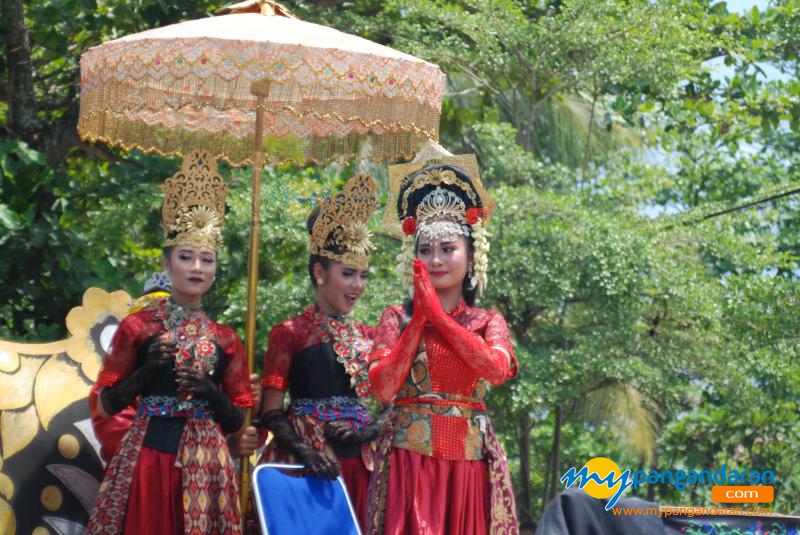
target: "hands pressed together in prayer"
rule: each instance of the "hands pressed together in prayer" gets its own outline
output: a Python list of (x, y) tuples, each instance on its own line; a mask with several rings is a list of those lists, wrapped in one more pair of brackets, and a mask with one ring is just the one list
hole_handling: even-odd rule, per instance
[(505, 349), (498, 347), (492, 347), (479, 335), (466, 329), (448, 314), (444, 310), (432, 284), (426, 267), (423, 262), (418, 259), (414, 261), (414, 313), (411, 320), (417, 315), (417, 308), (423, 308), (425, 320), (429, 321), (461, 359), (496, 387), (511, 376), (511, 358)]
[(414, 316), (417, 316), (417, 310), (426, 319), (433, 322), (434, 319), (446, 314), (441, 304), (441, 302), (431, 281), (426, 265), (421, 260), (417, 259), (413, 262), (414, 276)]

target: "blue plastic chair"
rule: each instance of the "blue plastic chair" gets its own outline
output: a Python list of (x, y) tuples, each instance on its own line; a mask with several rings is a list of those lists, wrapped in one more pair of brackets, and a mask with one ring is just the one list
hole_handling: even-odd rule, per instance
[(361, 535), (358, 521), (341, 476), (335, 480), (309, 475), (302, 477), (287, 475), (286, 471), (304, 469), (302, 465), (267, 463), (256, 467), (252, 477), (255, 500), (263, 535), (294, 535), (300, 533), (311, 535)]

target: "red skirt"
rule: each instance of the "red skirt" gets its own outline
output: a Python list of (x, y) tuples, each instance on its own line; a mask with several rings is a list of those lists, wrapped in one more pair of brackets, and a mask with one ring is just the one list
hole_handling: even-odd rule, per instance
[(490, 514), (490, 494), (487, 462), (480, 460), (445, 460), (394, 447), (390, 454), (390, 470), (386, 496), (385, 535), (457, 535), (461, 534), (478, 535), (488, 534)]
[(361, 458), (361, 456), (356, 458), (338, 458), (341, 468), (341, 475), (344, 480), (347, 491), (363, 532), (365, 528), (368, 491), (370, 474)]
[(142, 446), (132, 477), (123, 533), (133, 535), (173, 535), (184, 534), (182, 492), (182, 478), (181, 469), (175, 466), (176, 453), (166, 453)]

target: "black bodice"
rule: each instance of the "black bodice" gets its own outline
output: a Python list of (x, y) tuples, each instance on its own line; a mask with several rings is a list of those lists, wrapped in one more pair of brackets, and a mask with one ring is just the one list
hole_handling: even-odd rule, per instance
[[(185, 423), (186, 418), (151, 416), (144, 439), (143, 445), (161, 452), (176, 453)], [(159, 374), (151, 379), (143, 391), (142, 396), (177, 396), (177, 385), (174, 364), (168, 372)], [(216, 346), (217, 359), (211, 377), (212, 381), (219, 386), (229, 361), (228, 357)], [(137, 367), (144, 364), (149, 346), (158, 339), (155, 335), (139, 348), (137, 359)]]
[(289, 377), (289, 388), (292, 399), (303, 398), (319, 399), (335, 396), (356, 396), (355, 390), (350, 386), (350, 377), (341, 363), (337, 361), (332, 344), (328, 343), (318, 343), (303, 350), (293, 357)]
[[(356, 397), (356, 392), (350, 384), (350, 377), (341, 363), (337, 361), (336, 356), (331, 343), (321, 342), (305, 349), (293, 357), (289, 377), (289, 390), (292, 399), (317, 399), (341, 396)], [(360, 445), (330, 441), (330, 445), (338, 458), (356, 458), (360, 456)]]

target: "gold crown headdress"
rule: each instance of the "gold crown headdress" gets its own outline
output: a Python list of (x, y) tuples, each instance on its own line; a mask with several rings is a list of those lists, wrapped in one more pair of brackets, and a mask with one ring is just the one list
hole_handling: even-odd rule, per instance
[(401, 225), (406, 214), (398, 214), (397, 201), (401, 187), (405, 178), (426, 167), (441, 164), (462, 168), (473, 180), (474, 188), (459, 179), (453, 172), (448, 170), (432, 169), (427, 173), (419, 173), (413, 183), (404, 192), (404, 197), (401, 201), (401, 210), (407, 213), (408, 199), (411, 193), (427, 185), (442, 185), (450, 187), (457, 187), (467, 195), (473, 205), (477, 205), (475, 196), (479, 197), (484, 223), (490, 218), (496, 207), (496, 202), (482, 185), (477, 159), (475, 154), (453, 155), (432, 140), (428, 140), (412, 162), (388, 166), (390, 195), (384, 214), (383, 225), (388, 234), (401, 240), (405, 234)]
[(310, 231), (311, 253), (363, 269), (367, 267), (369, 253), (374, 247), (370, 240), (372, 235), (367, 226), (367, 222), (377, 208), (376, 183), (372, 176), (359, 174), (349, 180), (341, 192), (325, 199), (319, 205), (318, 215)]
[[(472, 154), (464, 155), (453, 155), (430, 139), (411, 163), (389, 166), (390, 190), (389, 200), (384, 215), (384, 227), (390, 235), (403, 240), (403, 251), (397, 256), (398, 264), (397, 271), (402, 277), (404, 287), (411, 293), (413, 277), (412, 263), (415, 256), (415, 241), (421, 232), (433, 238), (457, 234), (472, 236), (474, 245), (474, 266), (470, 266), (469, 276), (473, 287), (481, 294), (487, 283), (489, 235), (485, 227), (496, 207), (496, 202), (482, 185), (476, 156)], [(435, 185), (410, 213), (408, 200), (413, 192)], [(460, 178), (450, 169), (436, 168), (437, 165), (447, 165), (461, 168), (472, 180), (472, 186)], [(400, 199), (400, 192), (406, 178), (415, 173), (413, 182), (406, 186)], [(454, 190), (461, 191), (473, 207), (468, 208)]]
[(416, 207), (414, 220), (415, 232), (417, 236), (424, 234), (431, 240), (440, 239), (446, 236), (460, 235), (471, 236), (471, 228), (467, 221), (466, 214), (467, 210), (464, 202), (454, 191), (437, 186), (434, 190), (430, 191)]
[(164, 193), (164, 201), (162, 207), (162, 223), (165, 231), (165, 246), (186, 245), (194, 247), (206, 247), (215, 251), (221, 249), (221, 227), (224, 219), (225, 201), (228, 191), (228, 187), (224, 179), (218, 174), (216, 161), (206, 151), (194, 150), (189, 158), (184, 158), (181, 169), (165, 181), (161, 188)]

